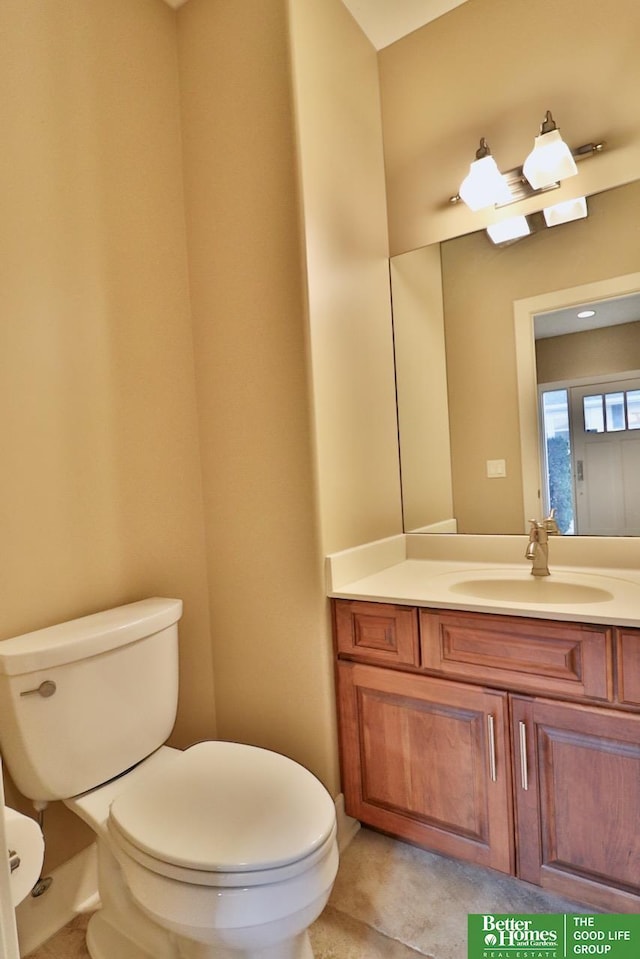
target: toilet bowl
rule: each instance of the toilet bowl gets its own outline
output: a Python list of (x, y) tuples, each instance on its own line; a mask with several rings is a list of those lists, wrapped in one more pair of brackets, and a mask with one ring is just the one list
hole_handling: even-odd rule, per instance
[(326, 789), (308, 770), (287, 757), (259, 747), (220, 741), (203, 741), (183, 751), (165, 746), (168, 714), (175, 716), (175, 700), (166, 705), (167, 692), (175, 688), (177, 625), (182, 606), (176, 600), (147, 600), (0, 643), (0, 706), (6, 706), (8, 721), (0, 732), (0, 745), (19, 788), (34, 800), (60, 799), (93, 829), (97, 838), (101, 908), (89, 922), (86, 944), (93, 959), (295, 959), (313, 959), (307, 929), (326, 905), (338, 868), (335, 807)]
[[(305, 959), (312, 956), (306, 930), (324, 908), (334, 882), (338, 863), (334, 802), (319, 781), (302, 766), (275, 752), (236, 743), (205, 741), (182, 752), (165, 746), (125, 775), (64, 803), (93, 829), (100, 840), (101, 872), (109, 875), (102, 911), (91, 921), (88, 940), (93, 959), (112, 959), (115, 940), (119, 956), (126, 942), (126, 959), (189, 957), (200, 959), (274, 957), (281, 959)], [(166, 942), (158, 945), (157, 925), (165, 932)], [(132, 901), (123, 910), (122, 899)]]

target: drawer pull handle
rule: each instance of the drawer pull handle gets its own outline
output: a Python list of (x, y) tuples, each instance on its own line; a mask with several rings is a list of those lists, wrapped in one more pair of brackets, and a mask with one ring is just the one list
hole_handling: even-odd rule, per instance
[(521, 785), (523, 790), (528, 790), (528, 768), (527, 751), (526, 724), (520, 720), (519, 725), (520, 755), (521, 777)]
[(489, 752), (489, 759), (490, 777), (493, 782), (497, 782), (496, 761), (495, 739), (494, 718), (492, 714), (488, 714), (487, 717), (488, 742)]

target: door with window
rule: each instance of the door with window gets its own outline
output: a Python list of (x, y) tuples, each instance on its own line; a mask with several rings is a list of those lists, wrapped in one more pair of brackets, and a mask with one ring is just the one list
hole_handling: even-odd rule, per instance
[(573, 464), (575, 483), (576, 526), (579, 533), (590, 535), (640, 535), (640, 378), (570, 388), (571, 419), (573, 434)]
[(543, 493), (546, 508), (555, 508), (561, 532), (588, 535), (640, 535), (640, 377), (576, 384), (555, 384), (553, 389), (541, 388), (541, 411), (545, 484)]

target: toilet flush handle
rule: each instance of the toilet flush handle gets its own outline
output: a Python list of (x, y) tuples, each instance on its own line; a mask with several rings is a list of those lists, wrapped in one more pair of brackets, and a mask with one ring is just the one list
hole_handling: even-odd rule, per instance
[(56, 691), (56, 683), (50, 680), (44, 680), (38, 687), (20, 692), (20, 696), (26, 696), (36, 694), (38, 694), (44, 698), (47, 698), (53, 695)]

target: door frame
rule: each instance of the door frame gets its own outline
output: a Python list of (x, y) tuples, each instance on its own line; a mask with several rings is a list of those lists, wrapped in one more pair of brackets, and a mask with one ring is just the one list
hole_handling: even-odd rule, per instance
[(581, 305), (586, 302), (628, 295), (640, 290), (640, 271), (582, 285), (549, 292), (513, 301), (515, 343), (521, 458), (523, 485), (523, 532), (528, 533), (530, 519), (541, 514), (542, 465), (540, 459), (540, 447), (534, 328), (534, 319), (536, 315), (568, 307)]

